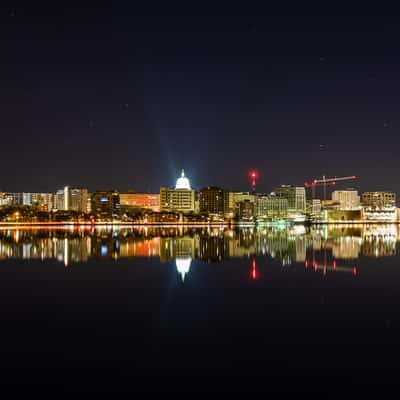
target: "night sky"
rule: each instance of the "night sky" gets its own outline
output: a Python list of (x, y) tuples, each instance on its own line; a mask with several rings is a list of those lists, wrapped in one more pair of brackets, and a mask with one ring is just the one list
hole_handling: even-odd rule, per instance
[(400, 190), (398, 162), (400, 107), (400, 25), (398, 16), (278, 16), (255, 10), (252, 15), (224, 15), (212, 16), (167, 14), (156, 8), (158, 16), (139, 10), (134, 2), (124, 7), (96, 8), (65, 8), (55, 3), (46, 9), (22, 6), (2, 9), (0, 25), (1, 57), (0, 67), (1, 135), (1, 160), (0, 191), (53, 191), (67, 184), (92, 190), (114, 188), (119, 190), (158, 191), (161, 185), (173, 186), (183, 166), (195, 189), (211, 184), (232, 189), (249, 190), (248, 171), (254, 167), (260, 173), (258, 192), (269, 192), (278, 184), (300, 184), (324, 174), (328, 176), (357, 175), (360, 179), (350, 185), (361, 190)]

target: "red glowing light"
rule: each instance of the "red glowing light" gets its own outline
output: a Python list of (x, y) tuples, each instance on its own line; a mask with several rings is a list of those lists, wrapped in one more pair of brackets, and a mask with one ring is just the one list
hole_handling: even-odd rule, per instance
[(257, 179), (258, 177), (258, 172), (255, 170), (251, 170), (249, 173), (249, 177), (252, 179)]
[(336, 260), (333, 260), (333, 269), (336, 270)]
[(251, 276), (254, 281), (257, 277), (256, 265), (256, 261), (254, 258), (252, 262), (252, 267)]
[(355, 265), (353, 268), (353, 275), (356, 276), (357, 274), (357, 269)]

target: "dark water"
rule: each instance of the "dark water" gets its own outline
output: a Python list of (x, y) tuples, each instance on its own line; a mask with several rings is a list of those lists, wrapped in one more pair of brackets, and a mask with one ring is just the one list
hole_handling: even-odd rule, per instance
[(205, 390), (287, 390), (333, 391), (346, 386), (354, 389), (385, 388), (396, 382), (400, 345), (400, 274), (397, 224), (346, 227), (333, 226), (311, 229), (302, 227), (229, 230), (225, 229), (106, 229), (0, 230), (0, 381), (4, 384), (55, 387), (68, 391)]

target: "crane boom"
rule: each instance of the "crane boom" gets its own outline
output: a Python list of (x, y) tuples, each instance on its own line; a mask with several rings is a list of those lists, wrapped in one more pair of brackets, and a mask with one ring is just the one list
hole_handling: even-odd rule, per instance
[(340, 181), (356, 179), (356, 176), (345, 176), (347, 177), (343, 177), (327, 178), (323, 177), (323, 179), (314, 179), (313, 183), (326, 183)]
[(304, 186), (307, 188), (310, 187), (312, 188), (312, 197), (314, 200), (315, 194), (315, 187), (318, 186), (323, 186), (324, 192), (324, 200), (326, 200), (326, 189), (327, 185), (336, 185), (336, 182), (340, 181), (353, 180), (357, 178), (354, 174), (353, 176), (327, 178), (323, 175), (322, 179), (314, 179), (311, 183), (305, 182)]

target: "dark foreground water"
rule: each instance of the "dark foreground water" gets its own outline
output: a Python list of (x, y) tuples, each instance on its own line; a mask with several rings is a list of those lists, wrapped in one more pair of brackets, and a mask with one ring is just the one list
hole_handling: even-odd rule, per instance
[(220, 229), (106, 229), (0, 230), (0, 380), (2, 384), (54, 387), (68, 391), (205, 390), (314, 390), (330, 392), (346, 387), (357, 391), (374, 387), (381, 391), (397, 382), (400, 346), (400, 273), (397, 225), (346, 227), (334, 226), (310, 229), (301, 226), (234, 230)]

